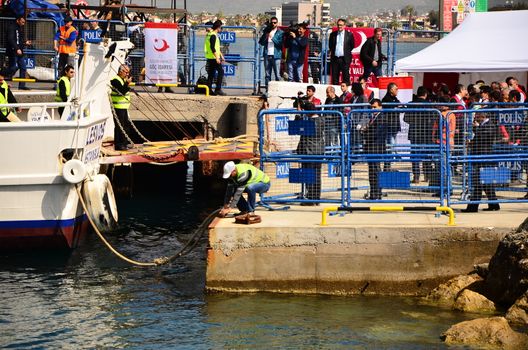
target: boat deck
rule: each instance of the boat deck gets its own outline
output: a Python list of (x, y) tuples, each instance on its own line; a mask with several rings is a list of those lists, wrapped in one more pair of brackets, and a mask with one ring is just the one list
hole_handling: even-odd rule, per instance
[[(250, 159), (256, 156), (256, 152), (258, 145), (258, 141), (254, 138), (244, 136), (244, 137), (228, 139), (217, 139), (210, 141), (202, 139), (185, 140), (177, 141), (166, 141), (148, 142), (141, 144), (135, 144), (133, 148), (123, 151), (114, 150), (113, 142), (104, 142), (101, 151), (102, 156), (100, 160), (100, 164), (133, 163), (166, 163), (190, 161), (194, 160), (199, 161), (212, 161), (233, 160)], [(195, 154), (195, 149), (191, 146), (195, 146), (198, 150), (198, 155)]]

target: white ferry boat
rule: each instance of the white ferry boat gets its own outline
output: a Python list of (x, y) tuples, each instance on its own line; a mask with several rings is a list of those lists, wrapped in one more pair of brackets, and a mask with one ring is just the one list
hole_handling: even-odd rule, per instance
[[(18, 115), (22, 122), (0, 122), (0, 250), (74, 248), (81, 242), (89, 227), (86, 215), (81, 205), (76, 186), (82, 186), (88, 205), (106, 212), (96, 214), (109, 225), (117, 223), (117, 212), (111, 186), (106, 176), (99, 174), (99, 154), (104, 134), (113, 126), (112, 113), (108, 95), (110, 79), (115, 76), (119, 66), (125, 59), (126, 51), (133, 46), (127, 40), (111, 43), (87, 44), (73, 83), (69, 103), (33, 103), (2, 105), (0, 107), (18, 108), (22, 110)], [(60, 106), (66, 108), (60, 117), (57, 110)]]

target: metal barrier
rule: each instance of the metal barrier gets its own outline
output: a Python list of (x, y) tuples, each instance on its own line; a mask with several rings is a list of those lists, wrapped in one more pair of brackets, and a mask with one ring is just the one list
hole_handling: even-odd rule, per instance
[[(45, 19), (32, 19), (28, 18), (25, 27), (25, 32), (26, 40), (30, 40), (31, 44), (24, 50), (25, 55), (26, 67), (29, 75), (40, 80), (55, 80), (55, 68), (54, 68), (56, 53), (54, 50), (54, 43), (53, 38), (58, 28), (53, 20)], [(7, 66), (6, 62), (7, 58), (6, 51), (7, 39), (7, 35), (3, 34), (0, 38), (0, 59), (3, 64)], [(14, 18), (0, 17), (0, 32), (6, 33), (7, 27), (16, 25)]]
[(397, 60), (411, 55), (425, 48), (439, 40), (445, 35), (449, 33), (444, 31), (409, 30), (397, 30), (393, 32), (391, 40), (392, 44), (389, 45), (388, 49), (392, 48), (392, 51), (388, 51), (388, 68), (388, 74), (389, 76), (394, 74), (394, 65)]
[[(473, 204), (486, 203), (491, 204), (511, 202), (527, 202), (527, 182), (523, 177), (523, 171), (528, 171), (528, 108), (503, 108), (468, 110), (448, 113), (448, 118), (455, 118), (461, 121), (457, 124), (466, 126), (461, 148), (453, 150), (449, 147), (447, 156), (450, 181), (448, 189), (451, 194), (448, 198), (448, 205), (457, 204)], [(482, 192), (486, 194), (486, 200), (482, 200)]]
[(446, 174), (445, 142), (444, 119), (438, 109), (406, 108), (392, 109), (374, 109), (352, 110), (347, 116), (347, 168), (346, 199), (347, 205), (354, 203), (375, 203), (379, 202), (390, 203), (436, 203), (442, 207), (445, 200)]
[(341, 170), (345, 169), (345, 148), (344, 117), (340, 111), (299, 111), (289, 110), (264, 110), (259, 113), (259, 121), (261, 168), (272, 180), (271, 190), (261, 199), (265, 202), (288, 203), (296, 202), (302, 205), (316, 205), (322, 202), (344, 204), (345, 173)]
[[(223, 65), (224, 73), (224, 80), (222, 88), (233, 89), (252, 89), (254, 94), (257, 92), (257, 88), (259, 57), (258, 40), (256, 27), (248, 26), (223, 26), (220, 35), (221, 51), (226, 61)], [(196, 82), (202, 76), (206, 76), (206, 61), (203, 49), (207, 26), (191, 26), (190, 35), (190, 50), (191, 54), (190, 61), (191, 81)]]
[(448, 222), (448, 226), (455, 226), (455, 217), (454, 212), (452, 208), (443, 206), (433, 207), (409, 207), (387, 206), (381, 207), (327, 207), (323, 209), (322, 214), (321, 222), (320, 226), (327, 226), (327, 216), (331, 212), (350, 212), (359, 211), (382, 212), (405, 211), (437, 211), (443, 213), (447, 213), (449, 218)]

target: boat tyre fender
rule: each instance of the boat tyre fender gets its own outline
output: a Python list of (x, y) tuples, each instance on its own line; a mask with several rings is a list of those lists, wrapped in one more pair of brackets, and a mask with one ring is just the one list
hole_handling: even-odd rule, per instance
[(77, 159), (70, 159), (63, 165), (62, 174), (64, 179), (68, 182), (73, 184), (77, 184), (83, 181), (86, 177), (87, 173), (86, 168), (83, 162)]
[(97, 174), (93, 178), (85, 180), (83, 188), (83, 195), (88, 213), (93, 220), (97, 228), (101, 232), (108, 232), (117, 229), (118, 215), (117, 208), (113, 189), (110, 181), (106, 175), (101, 174)]

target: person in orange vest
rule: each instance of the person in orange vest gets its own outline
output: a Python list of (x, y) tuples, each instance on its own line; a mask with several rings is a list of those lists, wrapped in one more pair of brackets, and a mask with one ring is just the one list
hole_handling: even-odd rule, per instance
[(59, 55), (59, 59), (58, 68), (61, 72), (67, 64), (73, 65), (73, 57), (77, 50), (76, 40), (78, 35), (78, 32), (74, 26), (73, 28), (73, 21), (70, 16), (66, 16), (64, 20), (64, 25), (60, 27), (55, 35), (54, 40), (54, 45), (55, 51), (57, 51)]

